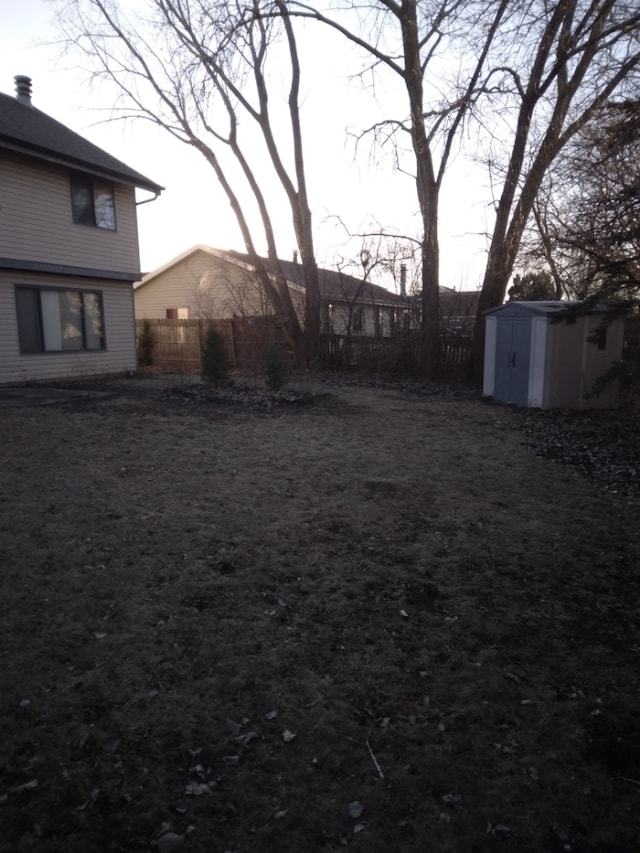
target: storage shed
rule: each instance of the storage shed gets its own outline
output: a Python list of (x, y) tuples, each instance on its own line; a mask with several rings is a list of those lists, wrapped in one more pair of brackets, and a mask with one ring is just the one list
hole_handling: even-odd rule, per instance
[(530, 407), (580, 409), (614, 407), (617, 403), (617, 388), (614, 382), (597, 396), (585, 400), (585, 395), (592, 390), (595, 382), (613, 363), (622, 359), (624, 332), (624, 321), (617, 316), (598, 336), (596, 343), (588, 340), (601, 326), (606, 309), (595, 310), (575, 318), (575, 322), (568, 323), (558, 318), (557, 313), (577, 304), (563, 301), (512, 301), (485, 313), (485, 352), (483, 394), (501, 402)]

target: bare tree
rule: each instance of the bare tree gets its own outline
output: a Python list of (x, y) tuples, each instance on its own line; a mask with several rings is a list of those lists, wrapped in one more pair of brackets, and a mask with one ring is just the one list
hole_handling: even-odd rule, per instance
[(490, 57), (490, 72), (503, 94), (499, 101), (494, 98), (492, 115), (496, 117), (495, 107), (510, 117), (501, 138), (494, 138), (507, 154), (500, 170), (500, 155), (492, 152), (491, 166), (499, 180), (495, 220), (474, 335), (475, 362), (479, 369), (484, 335), (484, 311), (498, 305), (503, 301), (525, 229), (546, 174), (560, 153), (576, 135), (599, 118), (609, 101), (637, 87), (640, 61), (640, 12), (636, 3), (623, 0), (559, 0), (553, 3), (532, 2), (523, 5), (517, 28), (513, 33), (514, 48), (506, 55)]
[(404, 133), (410, 141), (422, 230), (421, 251), (421, 326), (426, 370), (431, 373), (438, 372), (440, 349), (439, 308), (439, 249), (438, 218), (440, 193), (454, 145), (465, 120), (486, 88), (483, 76), (489, 51), (512, 0), (486, 0), (480, 3), (467, 0), (378, 0), (360, 5), (356, 2), (334, 12), (323, 12), (305, 3), (292, 0), (289, 4), (290, 14), (311, 18), (328, 26), (356, 45), (370, 57), (375, 74), (385, 69), (400, 79), (406, 96), (405, 111), (399, 118), (387, 117), (370, 128), (379, 139), (396, 141)]
[(640, 302), (640, 102), (634, 100), (610, 104), (598, 124), (588, 127), (576, 137), (555, 165), (534, 207), (535, 231), (528, 238), (526, 251), (530, 257), (536, 253), (546, 261), (554, 277), (572, 295), (589, 301), (604, 299), (629, 306)]
[[(136, 13), (126, 13), (124, 3), (117, 0), (72, 0), (59, 10), (63, 34), (69, 49), (83, 53), (89, 60), (95, 76), (114, 84), (117, 92), (116, 114), (125, 118), (142, 118), (161, 126), (174, 137), (199, 151), (211, 166), (237, 220), (249, 259), (293, 350), (301, 360), (312, 361), (316, 351), (320, 319), (320, 301), (310, 208), (307, 193), (299, 97), (300, 66), (295, 35), (285, 0), (265, 0), (278, 15), (262, 15), (261, 0), (249, 0), (249, 4), (210, 0), (148, 0)], [(266, 190), (273, 174), (288, 201), (304, 272), (306, 293), (304, 330), (299, 322), (284, 275), (278, 261), (276, 235)], [(273, 56), (278, 60), (278, 79), (284, 74), (288, 63), (288, 90), (286, 97), (288, 120), (272, 116), (270, 93), (272, 82), (268, 62)], [(256, 248), (257, 238), (266, 242), (269, 268), (261, 259)], [(256, 209), (259, 231), (252, 222), (250, 208)], [(292, 151), (288, 164), (281, 152)], [(250, 135), (244, 132), (247, 126), (258, 132)], [(275, 127), (289, 129), (277, 136)], [(256, 138), (262, 139), (262, 147), (257, 151)]]

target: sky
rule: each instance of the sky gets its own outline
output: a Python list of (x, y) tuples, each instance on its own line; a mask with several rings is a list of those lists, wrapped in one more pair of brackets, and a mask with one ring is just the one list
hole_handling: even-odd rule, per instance
[[(105, 121), (110, 96), (89, 87), (86, 72), (72, 68), (72, 61), (55, 43), (56, 33), (51, 6), (44, 0), (24, 0), (3, 4), (0, 13), (0, 91), (14, 95), (14, 76), (21, 73), (32, 78), (32, 101), (35, 106), (165, 188), (156, 201), (138, 206), (139, 239), (142, 271), (152, 271), (198, 243), (222, 249), (245, 249), (232, 212), (204, 158), (157, 127), (140, 121), (123, 123)], [(364, 98), (359, 85), (345, 76), (339, 99), (325, 91), (321, 83), (327, 58), (327, 51), (318, 51), (306, 81), (302, 115), (311, 205), (316, 234), (317, 257), (320, 265), (331, 269), (345, 257), (357, 257), (359, 240), (347, 245), (345, 231), (335, 218), (339, 216), (352, 232), (366, 230), (372, 221), (417, 236), (417, 204), (412, 177), (394, 172), (387, 158), (374, 157), (366, 144), (356, 161), (345, 128), (359, 128), (358, 119), (370, 123), (370, 114), (363, 114)], [(481, 283), (486, 253), (486, 233), (490, 226), (489, 211), (478, 175), (459, 158), (445, 180), (440, 212), (441, 284), (460, 289), (476, 289)], [(295, 247), (292, 234), (288, 246), (279, 243), (280, 254), (290, 259)], [(393, 290), (391, 279), (378, 281)], [(307, 47), (303, 74), (311, 56)], [(283, 208), (282, 221), (290, 219)]]

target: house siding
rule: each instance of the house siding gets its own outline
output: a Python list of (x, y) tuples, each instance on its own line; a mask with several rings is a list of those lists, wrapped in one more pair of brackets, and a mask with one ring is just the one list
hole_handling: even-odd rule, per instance
[[(102, 281), (72, 277), (49, 276), (36, 274), (0, 272), (0, 384), (9, 384), (30, 381), (45, 381), (94, 375), (124, 373), (137, 368), (135, 329), (133, 319), (132, 288), (130, 283)], [(21, 354), (18, 341), (15, 304), (15, 285), (33, 285), (99, 291), (102, 296), (105, 343), (105, 350), (52, 353)]]
[(208, 253), (197, 251), (158, 274), (149, 283), (136, 286), (134, 292), (136, 319), (165, 319), (169, 308), (188, 308), (188, 319), (230, 319), (236, 316), (265, 316), (272, 313), (261, 293), (261, 289), (256, 283), (255, 275), (238, 265), (223, 261)]
[[(273, 311), (254, 272), (242, 264), (214, 254), (217, 250), (195, 249), (149, 277), (146, 281), (134, 287), (136, 320), (167, 319), (167, 309), (186, 309), (187, 319), (224, 319), (262, 317), (271, 316)], [(323, 298), (322, 331), (338, 335), (367, 336), (389, 336), (397, 330), (401, 322), (399, 306), (375, 301), (370, 296), (353, 298), (338, 295)], [(305, 290), (300, 284), (289, 281), (289, 289), (296, 314), (303, 325), (305, 315)], [(356, 311), (362, 320), (357, 325), (354, 321)]]
[(22, 261), (55, 264), (77, 268), (94, 269), (137, 274), (139, 269), (138, 237), (134, 188), (115, 184), (116, 231), (72, 223), (72, 216), (69, 178), (70, 170), (4, 153), (0, 157), (0, 258)]

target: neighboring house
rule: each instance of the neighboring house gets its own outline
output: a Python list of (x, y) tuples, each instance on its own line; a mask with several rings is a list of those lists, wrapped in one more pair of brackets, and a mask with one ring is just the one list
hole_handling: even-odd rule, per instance
[(460, 291), (442, 286), (439, 293), (441, 324), (442, 331), (445, 336), (450, 338), (463, 337), (471, 337), (476, 318), (480, 291)]
[(130, 371), (137, 366), (132, 283), (140, 278), (136, 204), (136, 188), (158, 195), (163, 188), (32, 106), (30, 79), (26, 77), (16, 77), (16, 98), (0, 93), (0, 383), (15, 383)]
[[(273, 313), (247, 255), (232, 251), (223, 251), (198, 244), (146, 276), (134, 288), (136, 319), (229, 319), (235, 317), (263, 317)], [(389, 336), (399, 329), (409, 311), (409, 300), (378, 286), (337, 271), (319, 269), (322, 310), (322, 328), (324, 332), (345, 335)], [(301, 321), (304, 314), (304, 287), (302, 266), (294, 261), (280, 261)]]

